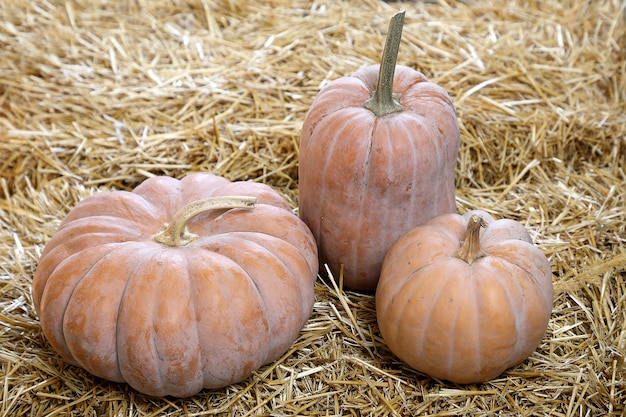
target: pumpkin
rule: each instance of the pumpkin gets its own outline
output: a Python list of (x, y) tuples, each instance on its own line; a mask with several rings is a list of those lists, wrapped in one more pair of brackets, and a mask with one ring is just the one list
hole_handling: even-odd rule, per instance
[(454, 106), (445, 90), (428, 80), (422, 73), (405, 66), (396, 65), (404, 12), (400, 12), (392, 18), (381, 64), (362, 67), (350, 76), (339, 78), (326, 85), (315, 98), (304, 119), (299, 150), (299, 215), (311, 229), (318, 243), (320, 262), (327, 265), (336, 276), (343, 269), (343, 285), (351, 290), (375, 291), (384, 255), (389, 248), (401, 235), (438, 214), (456, 212), (454, 171), (460, 141), (458, 125)]
[(235, 182), (207, 173), (193, 173), (180, 180), (164, 176), (147, 179), (132, 191), (114, 191), (97, 193), (81, 201), (70, 211), (43, 250), (32, 284), (33, 299), (45, 337), (64, 360), (104, 379), (127, 383), (141, 393), (153, 396), (187, 397), (205, 388), (217, 388), (241, 381), (263, 365), (275, 360), (286, 352), (311, 314), (314, 300), (314, 284), (318, 269), (317, 248), (310, 230), (291, 210), (282, 197), (269, 186), (250, 182)]
[(495, 378), (509, 368), (522, 362), (533, 353), (545, 335), (552, 308), (553, 294), (551, 267), (546, 257), (532, 241), (524, 226), (510, 219), (494, 220), (486, 211), (474, 210), (463, 215), (447, 214), (438, 216), (404, 235), (394, 244), (385, 257), (375, 298), (378, 324), (382, 337), (393, 353), (413, 368), (432, 377), (457, 383), (479, 383)]

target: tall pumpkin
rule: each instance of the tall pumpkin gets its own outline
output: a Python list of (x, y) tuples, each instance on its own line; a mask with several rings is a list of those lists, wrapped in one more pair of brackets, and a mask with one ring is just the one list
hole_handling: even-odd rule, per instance
[(452, 101), (444, 89), (428, 81), (423, 74), (408, 67), (396, 65), (404, 15), (402, 11), (392, 18), (381, 64), (363, 67), (350, 76), (337, 79), (322, 89), (314, 100), (304, 120), (299, 153), (299, 213), (317, 239), (321, 262), (326, 263), (335, 274), (344, 266), (343, 282), (347, 288), (366, 291), (375, 290), (384, 256), (389, 247), (405, 232), (439, 214), (456, 212), (454, 174), (460, 139), (456, 115)]

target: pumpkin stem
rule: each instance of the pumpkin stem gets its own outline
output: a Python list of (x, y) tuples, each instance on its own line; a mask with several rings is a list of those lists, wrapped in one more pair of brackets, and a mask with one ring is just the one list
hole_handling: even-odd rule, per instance
[(461, 246), (454, 254), (454, 256), (466, 262), (470, 265), (478, 259), (479, 259), (488, 255), (480, 248), (480, 231), (481, 227), (486, 228), (488, 225), (482, 217), (478, 215), (472, 215), (469, 220), (465, 237), (465, 239)]
[(214, 210), (238, 208), (253, 208), (257, 201), (257, 198), (248, 196), (217, 196), (191, 202), (174, 214), (169, 223), (165, 225), (160, 232), (153, 237), (154, 241), (170, 246), (175, 247), (185, 246), (197, 237), (187, 230), (187, 224), (191, 219), (200, 214), (210, 210)]
[(388, 114), (404, 110), (398, 100), (398, 95), (393, 95), (393, 86), (395, 70), (403, 27), (405, 12), (401, 11), (393, 16), (390, 22), (388, 33), (382, 57), (377, 83), (377, 87), (370, 98), (364, 103), (364, 107), (373, 112), (378, 118)]

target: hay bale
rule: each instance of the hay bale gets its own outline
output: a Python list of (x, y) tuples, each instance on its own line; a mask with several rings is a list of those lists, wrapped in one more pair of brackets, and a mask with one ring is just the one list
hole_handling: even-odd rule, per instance
[[(375, 0), (335, 2), (274, 0), (265, 2), (221, 0), (90, 1), (4, 0), (0, 5), (0, 382), (0, 415), (16, 416), (385, 415), (623, 415), (626, 401), (626, 84), (624, 3), (617, 0), (575, 0), (388, 2)], [(399, 63), (417, 68), (448, 91), (455, 100), (463, 140), (457, 167), (458, 211), (484, 208), (497, 218), (508, 217), (523, 222), (552, 262), (556, 292), (552, 317), (545, 340), (528, 360), (487, 384), (460, 386), (433, 380), (406, 367), (389, 352), (377, 331), (373, 297), (342, 290), (339, 277), (320, 276), (313, 315), (289, 353), (242, 383), (181, 400), (147, 398), (122, 385), (105, 382), (62, 362), (43, 338), (30, 298), (30, 282), (41, 250), (67, 212), (83, 197), (103, 189), (130, 189), (154, 174), (179, 177), (190, 171), (207, 170), (234, 180), (249, 179), (273, 185), (296, 207), (299, 128), (308, 107), (322, 85), (379, 59), (389, 17), (400, 7), (407, 11)]]

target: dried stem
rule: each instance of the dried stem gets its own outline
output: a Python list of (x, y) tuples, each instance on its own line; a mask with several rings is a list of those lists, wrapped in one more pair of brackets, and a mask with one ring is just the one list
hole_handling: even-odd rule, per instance
[(153, 237), (154, 241), (173, 247), (182, 247), (198, 237), (187, 230), (187, 223), (196, 216), (202, 213), (212, 210), (239, 208), (253, 208), (257, 201), (257, 197), (241, 196), (217, 196), (195, 201), (185, 206), (177, 212), (158, 234)]
[(466, 262), (470, 265), (478, 259), (479, 259), (488, 255), (484, 252), (483, 252), (480, 246), (480, 231), (481, 227), (487, 228), (487, 224), (481, 216), (477, 215), (472, 215), (469, 220), (464, 242), (459, 249), (455, 252), (454, 256)]
[(403, 27), (405, 12), (402, 11), (395, 14), (391, 19), (385, 46), (383, 51), (376, 89), (370, 98), (364, 103), (364, 107), (372, 111), (377, 117), (381, 117), (387, 114), (402, 111), (403, 109), (397, 98), (393, 93), (393, 85), (398, 53)]

